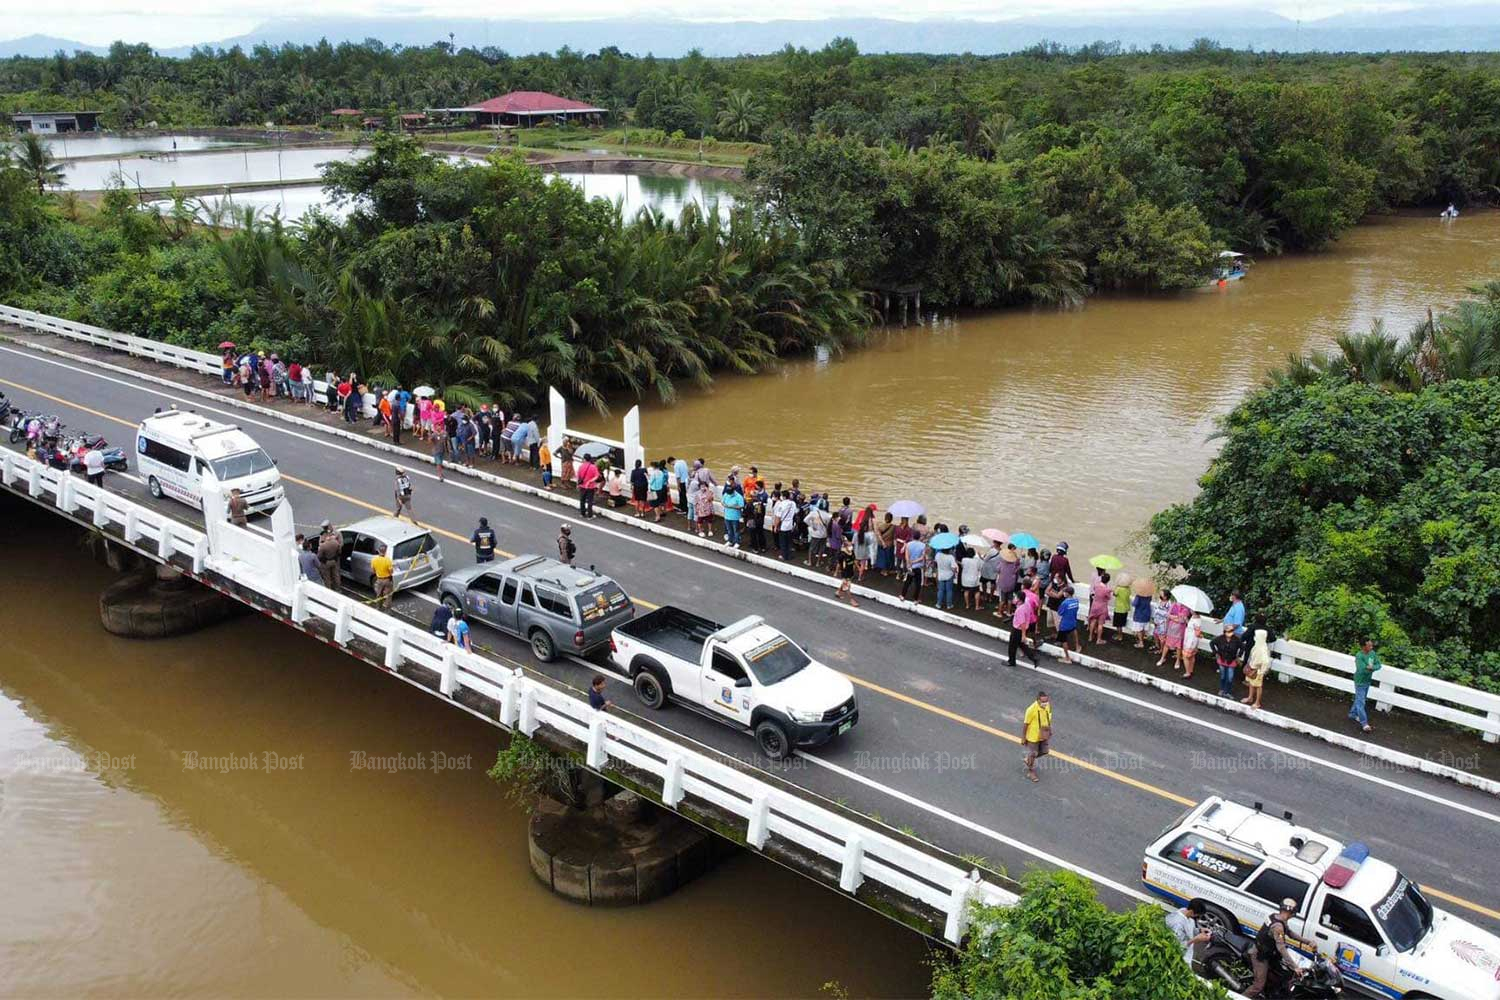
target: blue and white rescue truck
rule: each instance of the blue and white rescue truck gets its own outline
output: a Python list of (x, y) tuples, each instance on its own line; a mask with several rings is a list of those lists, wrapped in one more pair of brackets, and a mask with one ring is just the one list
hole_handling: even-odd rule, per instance
[(1289, 813), (1280, 819), (1254, 808), (1210, 796), (1167, 828), (1147, 849), (1141, 870), (1144, 888), (1176, 907), (1198, 897), (1210, 905), (1204, 924), (1229, 932), (1254, 935), (1285, 898), (1299, 903), (1287, 927), (1313, 947), (1295, 950), (1323, 955), (1337, 966), (1348, 989), (1371, 997), (1437, 1000), (1500, 1000), (1500, 938), (1431, 904), (1417, 884), (1387, 862), (1372, 857), (1364, 843), (1344, 843), (1296, 825)]

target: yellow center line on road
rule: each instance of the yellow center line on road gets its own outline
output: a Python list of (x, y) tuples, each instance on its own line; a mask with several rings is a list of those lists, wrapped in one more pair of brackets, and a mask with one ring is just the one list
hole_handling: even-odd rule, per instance
[[(1023, 741), (1018, 736), (933, 704), (846, 673), (852, 683), (959, 724), (1017, 745)], [(1195, 806), (1197, 801), (1074, 756), (1053, 752), (1050, 756), (1122, 784), (1186, 807)], [(41, 391), (27, 385), (0, 378), (1, 383), (133, 429), (139, 425), (132, 422)], [(387, 509), (330, 488), (282, 473), (283, 479), (367, 510), (385, 514)], [(1422, 884), (1422, 891), (1446, 902), (1500, 921), (1499, 911)], [(432, 525), (422, 525), (431, 531), (466, 545), (471, 544), (468, 538)], [(633, 596), (633, 602), (651, 611), (660, 606)], [(497, 548), (497, 553), (508, 558), (514, 555)]]
[[(863, 679), (846, 674), (853, 683), (879, 693), (885, 696), (914, 706), (962, 725), (1018, 745), (1023, 742), (1019, 736), (910, 696)], [(1117, 781), (1137, 789), (1187, 807), (1198, 805), (1196, 801), (1071, 755), (1054, 751), (1049, 754), (1056, 759)]]

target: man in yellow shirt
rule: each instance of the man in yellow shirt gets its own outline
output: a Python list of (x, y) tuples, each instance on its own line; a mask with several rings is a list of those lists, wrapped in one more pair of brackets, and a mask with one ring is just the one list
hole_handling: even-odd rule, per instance
[(1039, 691), (1036, 700), (1026, 709), (1023, 720), (1022, 744), (1025, 751), (1025, 768), (1028, 779), (1034, 782), (1040, 781), (1035, 769), (1036, 758), (1049, 754), (1049, 743), (1052, 733), (1052, 713), (1050, 699), (1045, 691)]
[(393, 591), (393, 561), (387, 554), (387, 547), (383, 544), (378, 546), (377, 554), (373, 557), (371, 562), (374, 578), (375, 605), (390, 608)]

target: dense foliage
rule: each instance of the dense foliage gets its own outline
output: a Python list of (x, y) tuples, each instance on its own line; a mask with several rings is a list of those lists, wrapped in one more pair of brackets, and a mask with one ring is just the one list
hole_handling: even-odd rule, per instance
[(1500, 286), (1498, 281), (1399, 342), (1378, 329), (1365, 336), (1345, 338), (1331, 356), (1294, 360), (1224, 419), (1224, 447), (1203, 478), (1197, 498), (1156, 515), (1151, 525), (1153, 559), (1187, 568), (1190, 578), (1221, 599), (1236, 586), (1292, 636), (1335, 649), (1353, 650), (1364, 636), (1376, 637), (1388, 662), (1500, 691)]
[(1066, 871), (1037, 871), (1024, 878), (1021, 900), (1011, 908), (981, 907), (976, 911), (970, 936), (956, 959), (936, 965), (931, 990), (935, 1000), (1200, 1000), (1225, 996), (1223, 989), (1196, 978), (1183, 958), (1181, 948), (1164, 923), (1162, 909), (1147, 903), (1127, 912), (1114, 913), (1097, 900), (1091, 882)]
[(817, 238), (858, 255), (841, 257), (866, 287), (920, 286), (934, 304), (965, 305), (1067, 301), (1095, 287), (1176, 288), (1201, 283), (1217, 249), (1265, 252), (1323, 246), (1369, 212), (1418, 203), (1493, 201), (1500, 192), (1500, 59), (1493, 55), (1289, 55), (1228, 52), (1206, 42), (1186, 52), (1129, 52), (1102, 43), (1073, 53), (1042, 47), (1008, 57), (865, 55), (842, 39), (816, 52), (790, 49), (762, 57), (655, 59), (608, 50), (515, 57), (496, 49), (388, 48), (378, 43), (201, 50), (182, 60), (157, 57), (147, 46), (114, 45), (109, 52), (0, 62), (0, 101), (7, 111), (25, 106), (87, 106), (103, 110), (107, 126), (317, 123), (340, 105), (376, 110), (455, 106), (514, 89), (550, 89), (612, 109), (618, 119), (665, 137), (769, 141), (753, 172), (776, 218), (829, 230)]
[(777, 357), (819, 346), (837, 348), (860, 339), (870, 317), (863, 298), (848, 285), (837, 262), (809, 255), (791, 227), (739, 209), (724, 219), (690, 205), (676, 221), (646, 211), (627, 221), (616, 206), (593, 199), (513, 158), (461, 165), (424, 154), (411, 138), (385, 133), (362, 161), (329, 165), (325, 179), (335, 198), (351, 209), (345, 222), (317, 216), (296, 230), (247, 218), (236, 227), (195, 227), (175, 210), (154, 214), (136, 210), (131, 194), (112, 190), (93, 224), (70, 223), (47, 210), (22, 166), (0, 170), (0, 192), (6, 199), (0, 296), (55, 313), (211, 351), (224, 338), (347, 370), (383, 384), (431, 382), (456, 400), (533, 398), (545, 384), (564, 386), (598, 406), (611, 388), (671, 394), (678, 380), (707, 382), (715, 370), (754, 371)]

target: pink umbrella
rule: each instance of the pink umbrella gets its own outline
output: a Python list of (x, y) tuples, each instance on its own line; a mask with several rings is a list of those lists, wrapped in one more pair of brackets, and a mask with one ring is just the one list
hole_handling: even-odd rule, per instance
[(1009, 541), (1009, 535), (1003, 531), (991, 528), (989, 529), (983, 529), (980, 533), (984, 538), (988, 539), (998, 545), (1003, 545)]

